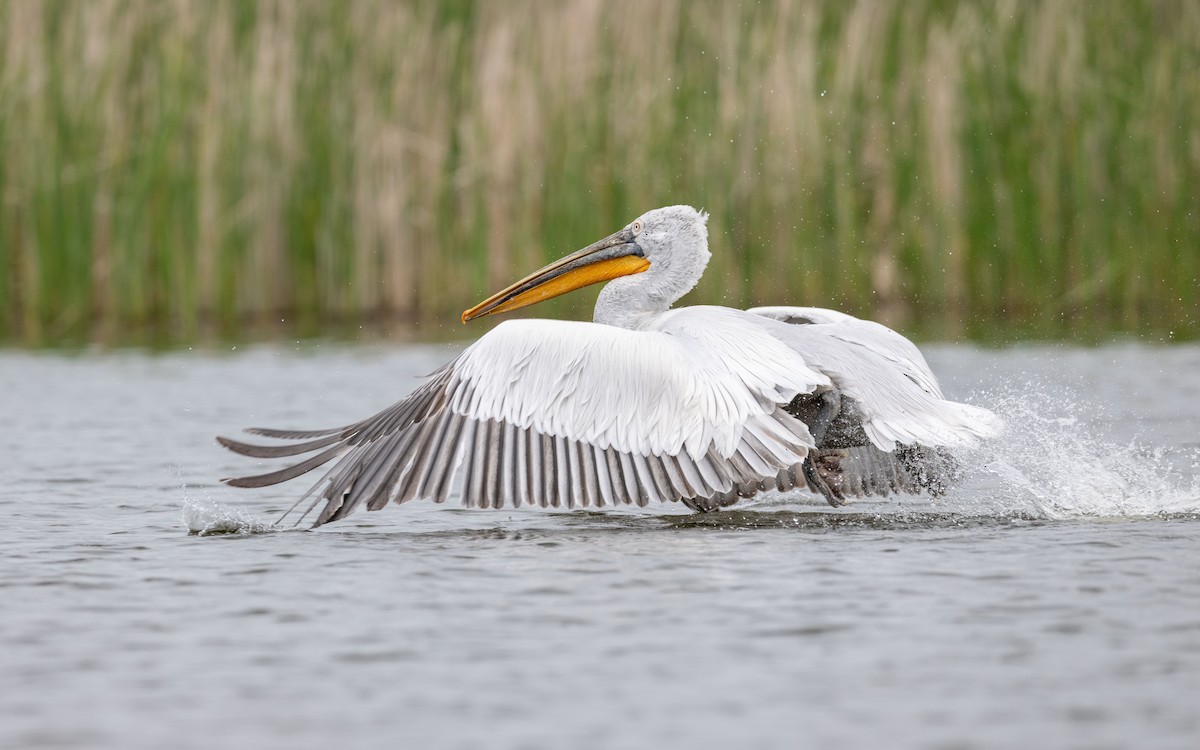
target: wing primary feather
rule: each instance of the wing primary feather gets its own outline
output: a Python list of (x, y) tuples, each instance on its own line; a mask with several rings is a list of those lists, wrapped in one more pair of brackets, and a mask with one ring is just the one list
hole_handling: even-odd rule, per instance
[(383, 438), (378, 442), (374, 451), (364, 456), (362, 462), (362, 472), (355, 480), (354, 487), (349, 489), (354, 506), (364, 499), (369, 510), (377, 510), (386, 506), (395, 484), (405, 466), (413, 457), (408, 453), (416, 437), (416, 430), (409, 430)]
[(815, 446), (815, 442), (805, 423), (791, 415), (784, 408), (777, 408), (765, 417), (753, 421), (753, 428), (764, 443), (769, 442), (787, 450), (788, 454), (799, 453), (804, 453)]
[(613, 506), (620, 502), (628, 506), (632, 501), (625, 491), (625, 479), (620, 472), (620, 461), (617, 455), (617, 451), (608, 447), (604, 452), (604, 460), (609, 482), (612, 488)]
[(354, 424), (336, 428), (317, 430), (288, 430), (269, 428), (260, 428), (256, 427), (246, 428), (243, 431), (249, 434), (253, 434), (271, 438), (295, 440), (319, 438), (334, 434), (338, 434), (343, 437), (360, 428), (365, 422), (359, 422)]
[[(378, 510), (386, 506), (391, 493), (391, 484), (408, 459), (407, 451), (412, 439), (411, 433), (406, 433), (387, 439), (388, 450), (376, 454), (371, 458), (372, 464), (356, 479), (355, 486), (348, 496), (352, 500), (344, 505), (355, 505), (365, 501), (369, 511)], [(354, 508), (350, 507), (332, 520), (344, 517)]]
[(781, 469), (776, 478), (776, 489), (781, 492), (786, 492), (794, 488), (789, 478), (788, 469)]
[(731, 491), (736, 493), (735, 490), (736, 480), (735, 475), (736, 471), (728, 459), (723, 458), (719, 453), (715, 446), (710, 446), (707, 458), (709, 463), (713, 470), (717, 475), (722, 484), (722, 493), (727, 496)]
[(684, 479), (678, 464), (678, 458), (674, 456), (665, 455), (658, 457), (675, 492), (675, 499), (690, 498), (696, 494), (691, 487), (689, 487)]
[(583, 507), (598, 507), (602, 505), (599, 494), (597, 470), (594, 461), (592, 446), (584, 442), (575, 442), (576, 451), (582, 471)]
[(515, 456), (513, 466), (514, 471), (513, 480), (513, 487), (514, 507), (519, 507), (521, 503), (534, 504), (529, 481), (530, 476), (528, 451), (527, 430), (516, 427), (513, 433), (513, 437)]
[(714, 488), (706, 485), (696, 464), (686, 452), (681, 452), (675, 458), (681, 474), (690, 491), (690, 497), (708, 497), (714, 494)]
[(453, 471), (453, 463), (459, 450), (459, 441), (465, 419), (447, 409), (444, 413), (444, 423), (437, 436), (437, 444), (434, 450), (434, 458), (416, 490), (416, 497), (432, 497), (438, 502), (444, 501), (445, 497), (442, 488)]
[(485, 447), (486, 454), (485, 465), (485, 477), (480, 508), (499, 508), (501, 500), (500, 493), (500, 447), (503, 424), (489, 419), (487, 430), (487, 437)]
[(736, 488), (736, 491), (739, 496), (745, 498), (753, 497), (758, 491), (758, 483), (751, 481), (749, 482), (739, 483)]
[(730, 491), (715, 494), (709, 501), (717, 507), (722, 508), (735, 504), (739, 498), (736, 492)]
[(762, 444), (753, 432), (745, 429), (742, 436), (742, 443), (761, 460), (764, 470), (759, 472), (759, 478), (766, 476), (774, 477), (780, 468), (784, 468), (788, 464), (777, 459), (772, 451)]
[(639, 499), (644, 495), (647, 503), (652, 500), (657, 500), (661, 503), (666, 501), (659, 491), (654, 474), (646, 457), (635, 453), (631, 457), (639, 483)]
[(802, 472), (801, 465), (797, 464), (788, 468), (785, 473), (790, 486), (789, 489), (795, 489), (800, 483), (803, 475)]
[(779, 436), (768, 434), (768, 430), (761, 426), (766, 423), (760, 423), (753, 420), (746, 422), (744, 433), (752, 437), (757, 443), (756, 448), (760, 449), (762, 457), (770, 463), (777, 464), (777, 470), (792, 464), (796, 460), (805, 456), (807, 452), (807, 447), (800, 444), (796, 445), (801, 449), (798, 456), (793, 450), (788, 450), (780, 444)]
[(328, 521), (344, 503), (346, 495), (345, 489), (350, 481), (344, 478), (357, 476), (361, 468), (361, 459), (367, 450), (367, 446), (356, 446), (350, 450), (342, 462), (327, 472), (326, 477), (329, 481), (320, 494), (316, 496), (296, 521), (295, 525), (299, 525), (324, 499), (325, 504), (311, 528), (319, 527)]
[(777, 408), (771, 414), (773, 422), (771, 426), (772, 432), (786, 436), (795, 447), (815, 448), (815, 441), (806, 423), (798, 419), (783, 408)]
[(412, 426), (407, 432), (413, 434), (412, 441), (415, 447), (411, 465), (404, 469), (392, 493), (397, 503), (407, 502), (418, 496), (418, 490), (436, 457), (436, 452), (439, 446), (439, 437), (445, 434), (445, 420), (448, 412), (444, 410), (435, 417), (431, 417)]
[(731, 484), (720, 470), (720, 464), (713, 461), (714, 453), (711, 449), (695, 461), (695, 465), (706, 487), (710, 488), (710, 494), (715, 495), (729, 491)]
[(546, 507), (545, 482), (543, 463), (544, 458), (543, 449), (543, 437), (531, 429), (527, 429), (524, 434), (528, 445), (528, 475), (530, 487), (530, 502), (541, 508)]
[(485, 467), (487, 460), (487, 434), (490, 420), (485, 420), (477, 423), (475, 427), (472, 456), (472, 465), (470, 479), (470, 485), (464, 497), (463, 504), (468, 507), (484, 507), (484, 485), (486, 477)]
[(646, 463), (661, 498), (665, 501), (677, 501), (677, 497), (659, 457), (653, 454), (646, 457)]
[(231, 451), (238, 454), (257, 458), (279, 458), (302, 454), (328, 446), (343, 439), (341, 434), (335, 433), (319, 439), (298, 444), (268, 446), (246, 443), (219, 436), (216, 438), (219, 444)]
[[(431, 421), (423, 423), (378, 439), (383, 443), (396, 443), (395, 447), (381, 460), (377, 458), (371, 462), (380, 464), (371, 478), (372, 492), (367, 504), (367, 510), (378, 510), (388, 504), (389, 500), (395, 499), (398, 504), (410, 498), (414, 481), (425, 465), (430, 447)], [(360, 492), (359, 484), (366, 486), (367, 479), (365, 475), (354, 481), (355, 486), (350, 489), (350, 496), (354, 497), (356, 505)]]
[(578, 443), (569, 440), (565, 442), (570, 480), (569, 487), (570, 491), (568, 508), (572, 508), (577, 505), (584, 506), (583, 476), (579, 461)]
[(736, 473), (730, 477), (736, 486), (753, 480), (757, 476), (757, 472), (746, 457), (747, 449), (744, 450), (740, 444), (738, 448), (727, 460), (727, 466)]
[(545, 482), (545, 493), (546, 501), (553, 507), (560, 507), (560, 488), (562, 475), (560, 472), (559, 461), (556, 450), (557, 440), (551, 436), (542, 434), (541, 438), (543, 459), (543, 474)]
[(341, 500), (361, 474), (363, 467), (371, 463), (371, 457), (386, 447), (385, 443), (370, 444), (355, 446), (351, 448), (349, 453), (328, 471), (329, 485), (325, 492), (327, 498), (338, 497), (340, 505)]
[(460, 488), (460, 504), (464, 507), (471, 507), (471, 495), (470, 488), (473, 481), (475, 446), (476, 432), (481, 424), (478, 420), (468, 417), (462, 417), (464, 421), (463, 432), (459, 439), (460, 450), (462, 451), (461, 465), (463, 474)]
[(332, 494), (328, 487), (321, 496), (314, 497), (312, 501), (296, 521), (294, 526), (298, 526), (318, 506), (323, 499), (327, 502), (324, 508), (323, 508), (314, 522), (312, 528), (316, 528), (327, 522), (341, 505), (344, 499), (341, 495)]
[(469, 453), (469, 445), (473, 437), (466, 432), (470, 420), (462, 415), (454, 414), (451, 421), (453, 437), (448, 437), (437, 466), (434, 470), (433, 484), (429, 489), (430, 496), (439, 504), (446, 502), (453, 488), (454, 478), (466, 463), (465, 458)]
[(599, 491), (597, 498), (597, 507), (615, 506), (616, 502), (613, 492), (613, 484), (609, 472), (609, 467), (605, 451), (597, 446), (592, 445), (593, 463), (597, 486)]
[(616, 455), (620, 461), (620, 472), (625, 480), (625, 490), (640, 508), (645, 508), (650, 501), (650, 496), (643, 485), (636, 465), (635, 458), (624, 452)]
[[(327, 476), (322, 476), (302, 495), (276, 520), (274, 525), (279, 525), (306, 500), (311, 497), (327, 484), (328, 480)], [(319, 502), (320, 496), (317, 497)]]
[(511, 422), (507, 422), (502, 433), (502, 443), (500, 450), (502, 461), (499, 478), (500, 482), (500, 490), (497, 494), (500, 503), (497, 507), (508, 507), (517, 508), (520, 504), (519, 496), (514, 489), (517, 475), (516, 438), (516, 428)]
[(290, 480), (324, 464), (346, 451), (345, 446), (338, 444), (302, 462), (283, 469), (263, 474), (245, 477), (231, 478), (223, 480), (226, 484), (234, 487), (253, 488), (269, 486)]
[(413, 434), (412, 460), (398, 476), (390, 494), (396, 503), (403, 503), (420, 497), (419, 490), (436, 459), (441, 436), (444, 436), (448, 411), (442, 410), (413, 424), (406, 432)]
[(557, 493), (558, 502), (554, 503), (556, 507), (562, 507), (573, 508), (573, 497), (571, 492), (572, 474), (570, 470), (570, 461), (568, 455), (568, 444), (565, 439), (556, 435), (554, 439), (555, 445), (554, 449), (556, 465)]

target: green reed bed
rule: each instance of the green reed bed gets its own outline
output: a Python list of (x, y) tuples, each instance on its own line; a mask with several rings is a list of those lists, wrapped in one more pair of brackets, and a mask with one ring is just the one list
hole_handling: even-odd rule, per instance
[[(1195, 335), (1200, 329), (1200, 5), (1192, 2), (658, 2), (267, 2), (164, 0), (0, 1), (0, 338), (26, 343), (128, 339), (149, 328), (175, 342), (270, 323), (291, 334), (364, 321), (407, 321), (435, 332), (481, 295), (659, 205), (683, 201), (709, 209), (714, 262), (692, 301), (741, 305), (776, 302), (835, 306), (943, 336), (1006, 328), (1065, 336), (1120, 330)], [(589, 295), (551, 303), (556, 314), (583, 314)]]

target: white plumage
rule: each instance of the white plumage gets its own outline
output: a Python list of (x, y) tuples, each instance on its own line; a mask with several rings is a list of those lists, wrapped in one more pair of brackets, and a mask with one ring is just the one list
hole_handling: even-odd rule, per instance
[(724, 457), (731, 453), (746, 421), (764, 418), (797, 395), (831, 383), (827, 377), (808, 368), (801, 357), (765, 332), (738, 320), (723, 320), (720, 309), (690, 309), (686, 317), (671, 321), (657, 331), (632, 331), (590, 323), (544, 320), (506, 321), (465, 351), (453, 369), (452, 382), (465, 385), (451, 402), (452, 411), (475, 418), (492, 419), (625, 452), (676, 454), (685, 449), (694, 458), (704, 454), (712, 443)]
[(698, 510), (714, 510), (766, 488), (810, 487), (838, 505), (846, 496), (940, 489), (953, 473), (944, 451), (995, 433), (999, 421), (985, 409), (946, 401), (919, 350), (907, 339), (879, 324), (816, 308), (774, 307), (742, 311), (719, 307), (668, 308), (696, 284), (709, 258), (704, 215), (685, 205), (651, 211), (619, 232), (524, 279), (464, 314), (464, 319), (520, 307), (591, 282), (612, 279), (599, 296), (594, 323), (542, 320), (510, 320), (490, 331), (408, 397), (374, 417), (342, 428), (315, 431), (249, 430), (258, 434), (307, 442), (265, 447), (219, 438), (228, 448), (253, 457), (284, 457), (322, 450), (312, 458), (274, 473), (226, 481), (238, 486), (262, 486), (284, 481), (341, 458), (305, 496), (326, 504), (316, 524), (337, 520), (364, 503), (369, 509), (422, 497), (442, 502), (457, 493), (467, 506), (591, 507), (679, 500)]

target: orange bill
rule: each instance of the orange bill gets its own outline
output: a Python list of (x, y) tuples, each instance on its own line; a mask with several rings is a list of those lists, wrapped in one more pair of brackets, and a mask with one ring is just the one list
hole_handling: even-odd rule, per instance
[(590, 246), (556, 261), (498, 292), (462, 314), (463, 323), (482, 316), (514, 310), (546, 300), (589, 285), (645, 271), (651, 263), (645, 258), (630, 229), (626, 228)]

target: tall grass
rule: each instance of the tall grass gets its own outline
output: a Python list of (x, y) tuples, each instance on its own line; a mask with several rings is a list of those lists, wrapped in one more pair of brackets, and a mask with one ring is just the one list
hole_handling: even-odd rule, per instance
[[(1200, 332), (1200, 4), (1193, 2), (954, 2), (947, 0), (746, 3), (662, 1), (465, 2), (166, 0), (0, 1), (0, 339), (32, 343), (94, 338), (119, 341), (149, 327), (177, 341), (280, 319), (291, 332), (366, 319), (416, 322), (429, 332), (513, 277), (606, 233), (651, 207), (683, 201), (709, 209), (714, 261), (692, 302), (821, 304), (952, 335), (1016, 325), (1061, 334), (1118, 330)], [(553, 303), (556, 314), (582, 314), (588, 294)]]

